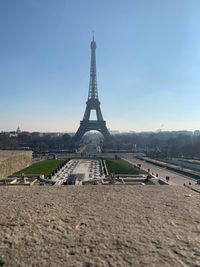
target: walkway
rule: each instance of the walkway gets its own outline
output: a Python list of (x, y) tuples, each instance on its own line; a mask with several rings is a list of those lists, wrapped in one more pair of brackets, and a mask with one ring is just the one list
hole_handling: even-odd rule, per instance
[(196, 184), (196, 180), (192, 178), (175, 172), (167, 169), (165, 168), (159, 167), (153, 164), (134, 158), (129, 157), (125, 157), (124, 159), (135, 165), (141, 164), (141, 167), (147, 171), (149, 169), (151, 170), (149, 171), (155, 175), (158, 174), (158, 178), (160, 178), (166, 181), (166, 176), (168, 176), (170, 177), (169, 184), (172, 185), (183, 185), (184, 183), (187, 184), (191, 183), (192, 185)]

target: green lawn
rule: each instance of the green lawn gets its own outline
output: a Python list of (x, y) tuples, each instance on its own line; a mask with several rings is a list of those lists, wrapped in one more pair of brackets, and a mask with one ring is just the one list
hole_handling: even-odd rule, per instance
[(46, 178), (58, 167), (63, 163), (66, 161), (63, 159), (59, 159), (57, 160), (47, 160), (43, 161), (33, 164), (30, 166), (24, 169), (23, 169), (16, 173), (17, 174), (21, 174), (23, 173), (28, 175), (29, 174), (43, 174), (45, 177)]
[(138, 168), (137, 168), (125, 161), (120, 159), (106, 159), (106, 163), (107, 167), (109, 173), (122, 174), (133, 174), (138, 175), (136, 174), (146, 173)]

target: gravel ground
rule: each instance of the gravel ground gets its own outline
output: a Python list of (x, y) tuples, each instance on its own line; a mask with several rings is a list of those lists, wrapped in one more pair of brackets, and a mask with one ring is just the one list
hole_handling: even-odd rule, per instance
[(11, 187), (0, 187), (0, 266), (72, 266), (76, 267), (83, 266), (87, 267), (98, 266), (170, 266), (200, 266), (200, 194), (181, 186), (86, 186), (78, 187), (72, 186), (64, 187), (15, 186)]

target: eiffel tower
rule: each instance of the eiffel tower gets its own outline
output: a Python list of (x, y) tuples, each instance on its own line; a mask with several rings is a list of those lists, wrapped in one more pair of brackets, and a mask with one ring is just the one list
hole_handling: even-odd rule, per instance
[[(90, 75), (89, 90), (88, 99), (86, 103), (86, 107), (82, 122), (80, 120), (80, 125), (75, 135), (74, 136), (74, 140), (75, 142), (79, 142), (85, 133), (89, 131), (94, 130), (101, 132), (104, 137), (106, 140), (110, 138), (110, 134), (106, 126), (106, 122), (103, 118), (100, 107), (100, 102), (98, 96), (97, 84), (96, 65), (96, 56), (95, 52), (96, 48), (96, 43), (94, 40), (94, 35), (90, 46), (91, 48), (91, 58)], [(95, 110), (96, 112), (97, 120), (90, 120), (90, 116), (91, 110)]]

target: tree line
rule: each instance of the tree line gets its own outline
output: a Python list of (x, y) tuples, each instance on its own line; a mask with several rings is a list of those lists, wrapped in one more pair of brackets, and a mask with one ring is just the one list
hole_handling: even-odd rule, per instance
[[(159, 157), (200, 157), (200, 135), (196, 135), (191, 132), (163, 132), (151, 133), (146, 132), (142, 133), (121, 134), (113, 135), (111, 139), (103, 143), (103, 151), (119, 151), (121, 150), (129, 152), (142, 152), (149, 153), (152, 155), (159, 155)], [(43, 152), (51, 150), (55, 150), (59, 151), (67, 149), (74, 149), (74, 145), (72, 137), (68, 133), (58, 135), (56, 134), (43, 134), (36, 132), (31, 133), (29, 132), (22, 132), (15, 136), (10, 136), (7, 134), (0, 133), (0, 149), (28, 149), (32, 150), (36, 152)]]

